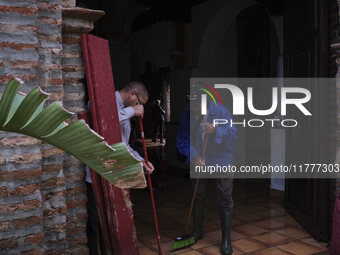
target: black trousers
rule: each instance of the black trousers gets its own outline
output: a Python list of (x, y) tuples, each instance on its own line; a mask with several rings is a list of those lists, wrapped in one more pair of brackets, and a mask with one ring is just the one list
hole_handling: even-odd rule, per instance
[[(208, 187), (210, 183), (214, 186), (216, 187), (216, 203), (220, 211), (229, 212), (233, 209), (232, 188), (233, 190), (233, 179), (227, 178), (229, 179), (200, 179), (199, 182), (195, 199), (195, 206), (199, 207), (203, 207), (204, 206), (204, 202), (207, 197), (207, 192), (209, 192)], [(194, 190), (196, 179), (192, 179), (192, 186)]]
[(87, 188), (87, 194), (88, 198), (87, 207), (88, 217), (87, 226), (88, 248), (89, 246), (90, 255), (98, 255), (98, 240), (100, 243), (100, 254), (102, 255), (106, 254), (105, 249), (104, 241), (103, 240), (100, 226), (100, 222), (95, 198), (93, 190), (92, 185), (91, 183), (86, 182)]

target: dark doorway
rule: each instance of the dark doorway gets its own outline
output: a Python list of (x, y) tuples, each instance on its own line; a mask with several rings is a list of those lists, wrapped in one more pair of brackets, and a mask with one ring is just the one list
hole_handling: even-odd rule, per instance
[[(284, 18), (285, 34), (285, 77), (327, 77), (327, 29), (327, 1), (315, 0), (298, 0), (296, 1), (285, 1), (285, 14)], [(287, 164), (291, 163), (295, 164), (327, 162), (328, 141), (327, 134), (327, 94), (325, 88), (314, 83), (310, 83), (306, 88), (310, 90), (312, 95), (317, 95), (317, 98), (312, 96), (311, 107), (314, 110), (312, 118), (300, 118), (298, 128), (287, 133), (286, 148), (286, 157)], [(289, 213), (317, 240), (327, 240), (327, 180), (319, 179), (286, 179), (285, 205)]]

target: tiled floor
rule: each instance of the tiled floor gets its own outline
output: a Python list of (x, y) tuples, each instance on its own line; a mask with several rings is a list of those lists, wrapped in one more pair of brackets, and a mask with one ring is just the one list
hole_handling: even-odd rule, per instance
[[(234, 200), (234, 210), (231, 235), (234, 254), (248, 254), (259, 255), (316, 254), (327, 251), (326, 243), (318, 243), (307, 233), (297, 223), (283, 208), (282, 199), (271, 197), (264, 181), (253, 181), (235, 180), (233, 196)], [(154, 190), (163, 254), (200, 255), (211, 255), (220, 254), (219, 245), (221, 235), (218, 212), (214, 200), (214, 186), (211, 190), (205, 206), (204, 239), (192, 246), (178, 251), (172, 251), (171, 248), (175, 238), (183, 234), (191, 193), (191, 184), (188, 177), (170, 168), (167, 175), (162, 176), (166, 184), (162, 190)], [(134, 207), (135, 222), (140, 255), (147, 255), (158, 254), (157, 243), (154, 228), (152, 209), (149, 193), (147, 189), (144, 190), (132, 190), (131, 194)]]

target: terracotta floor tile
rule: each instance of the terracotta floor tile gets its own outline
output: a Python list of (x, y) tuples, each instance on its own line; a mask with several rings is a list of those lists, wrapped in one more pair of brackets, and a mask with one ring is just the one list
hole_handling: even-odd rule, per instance
[(299, 255), (307, 255), (323, 251), (323, 249), (315, 246), (313, 246), (304, 242), (298, 241), (294, 241), (296, 242), (290, 242), (290, 243), (278, 246), (278, 248), (279, 248), (288, 252)]
[(231, 230), (231, 239), (232, 241), (237, 240), (243, 238), (247, 237), (246, 236), (235, 231)]
[(321, 248), (325, 250), (327, 250), (327, 243), (323, 242), (317, 242), (315, 239), (311, 238), (307, 238), (299, 240), (302, 241), (317, 247)]
[(305, 231), (295, 227), (290, 227), (286, 228), (274, 231), (276, 232), (283, 235), (296, 239), (300, 239), (308, 237), (310, 237), (310, 235), (306, 232)]
[[(157, 239), (155, 233), (149, 233), (151, 234), (146, 234), (138, 237), (138, 241), (147, 246), (152, 247), (156, 247), (157, 249)], [(165, 236), (161, 236), (161, 242), (166, 242), (171, 241), (173, 242), (174, 240), (169, 238)]]
[(205, 247), (204, 248), (197, 250), (200, 252), (205, 255), (219, 255), (220, 253), (220, 247), (217, 245), (213, 245), (215, 246)]
[(259, 212), (257, 212), (257, 214), (265, 217), (270, 218), (282, 216), (286, 215), (285, 214), (285, 212), (279, 210), (273, 209), (269, 209)]
[(243, 222), (240, 220), (238, 220), (234, 218), (232, 218), (232, 226), (235, 226), (240, 224)]
[(169, 254), (174, 255), (181, 254), (192, 251), (194, 250), (190, 248), (192, 247), (188, 247), (186, 248), (185, 248), (173, 251), (170, 251), (167, 253), (164, 254)]
[(247, 253), (255, 251), (266, 248), (266, 244), (263, 243), (249, 238), (243, 238), (245, 239), (240, 239), (232, 242), (233, 247), (237, 248), (238, 249), (243, 252)]
[(243, 210), (249, 213), (253, 213), (262, 212), (265, 210), (266, 210), (268, 209), (264, 207), (256, 204), (253, 204), (249, 206), (244, 208)]
[(242, 222), (246, 223), (250, 222), (259, 221), (265, 219), (265, 217), (261, 215), (259, 215), (252, 213), (248, 213), (244, 214), (233, 217), (234, 218), (241, 221)]
[(206, 233), (218, 230), (221, 228), (219, 219), (218, 221), (205, 222), (203, 228), (204, 232), (206, 232)]
[(271, 246), (281, 244), (286, 243), (292, 240), (292, 239), (286, 236), (273, 232), (268, 232), (270, 233), (265, 233), (260, 235), (252, 236), (252, 238), (262, 242)]
[(273, 248), (269, 248), (254, 252), (255, 253), (251, 253), (251, 255), (291, 255), (291, 253), (286, 252), (275, 247), (271, 247)]
[[(193, 251), (187, 251), (182, 253), (178, 253), (178, 254), (183, 255), (201, 255), (203, 254), (197, 251), (191, 250)], [(172, 254), (174, 253), (169, 253)]]
[(282, 222), (286, 224), (293, 225), (298, 225), (298, 224), (294, 218), (289, 215), (285, 215), (285, 216), (273, 218), (276, 220), (280, 222)]
[(268, 230), (257, 226), (253, 224), (248, 224), (246, 225), (240, 225), (234, 228), (235, 230), (236, 231), (242, 234), (249, 235), (249, 236), (254, 235), (262, 234), (263, 233), (268, 232)]
[(201, 240), (200, 240), (195, 244), (191, 246), (190, 247), (195, 250), (202, 248), (212, 246), (217, 244), (216, 240), (212, 239), (207, 236), (205, 237)]
[(139, 255), (157, 255), (157, 253), (146, 247), (143, 247), (139, 248)]
[[(168, 254), (172, 252), (173, 251), (172, 248), (174, 241), (172, 240), (170, 241), (161, 242), (162, 251), (164, 254)], [(157, 242), (155, 244), (154, 242), (151, 246), (153, 249), (154, 250), (158, 251), (158, 247)]]
[(257, 222), (253, 223), (257, 226), (267, 229), (272, 230), (284, 227), (285, 226), (287, 226), (283, 223), (270, 218), (267, 219), (262, 221)]
[(206, 234), (207, 236), (219, 242), (221, 242), (221, 230), (217, 230), (219, 231), (214, 231)]

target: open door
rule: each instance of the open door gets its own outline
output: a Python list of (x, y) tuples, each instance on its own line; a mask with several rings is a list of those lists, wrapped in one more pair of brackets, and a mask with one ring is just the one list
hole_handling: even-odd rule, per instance
[[(285, 0), (284, 28), (285, 46), (285, 77), (326, 77), (327, 75), (327, 12), (327, 1), (317, 0), (297, 0), (293, 1)], [(298, 127), (291, 129), (287, 129), (286, 144), (286, 164), (322, 163), (327, 162), (327, 152), (328, 148), (327, 143), (327, 96), (326, 89), (314, 83), (305, 86), (312, 94), (312, 99), (310, 103), (309, 108), (313, 110), (313, 117), (307, 118), (304, 116), (296, 117), (299, 123)], [(287, 211), (318, 241), (327, 240), (327, 180), (321, 179), (286, 179), (285, 204)]]

